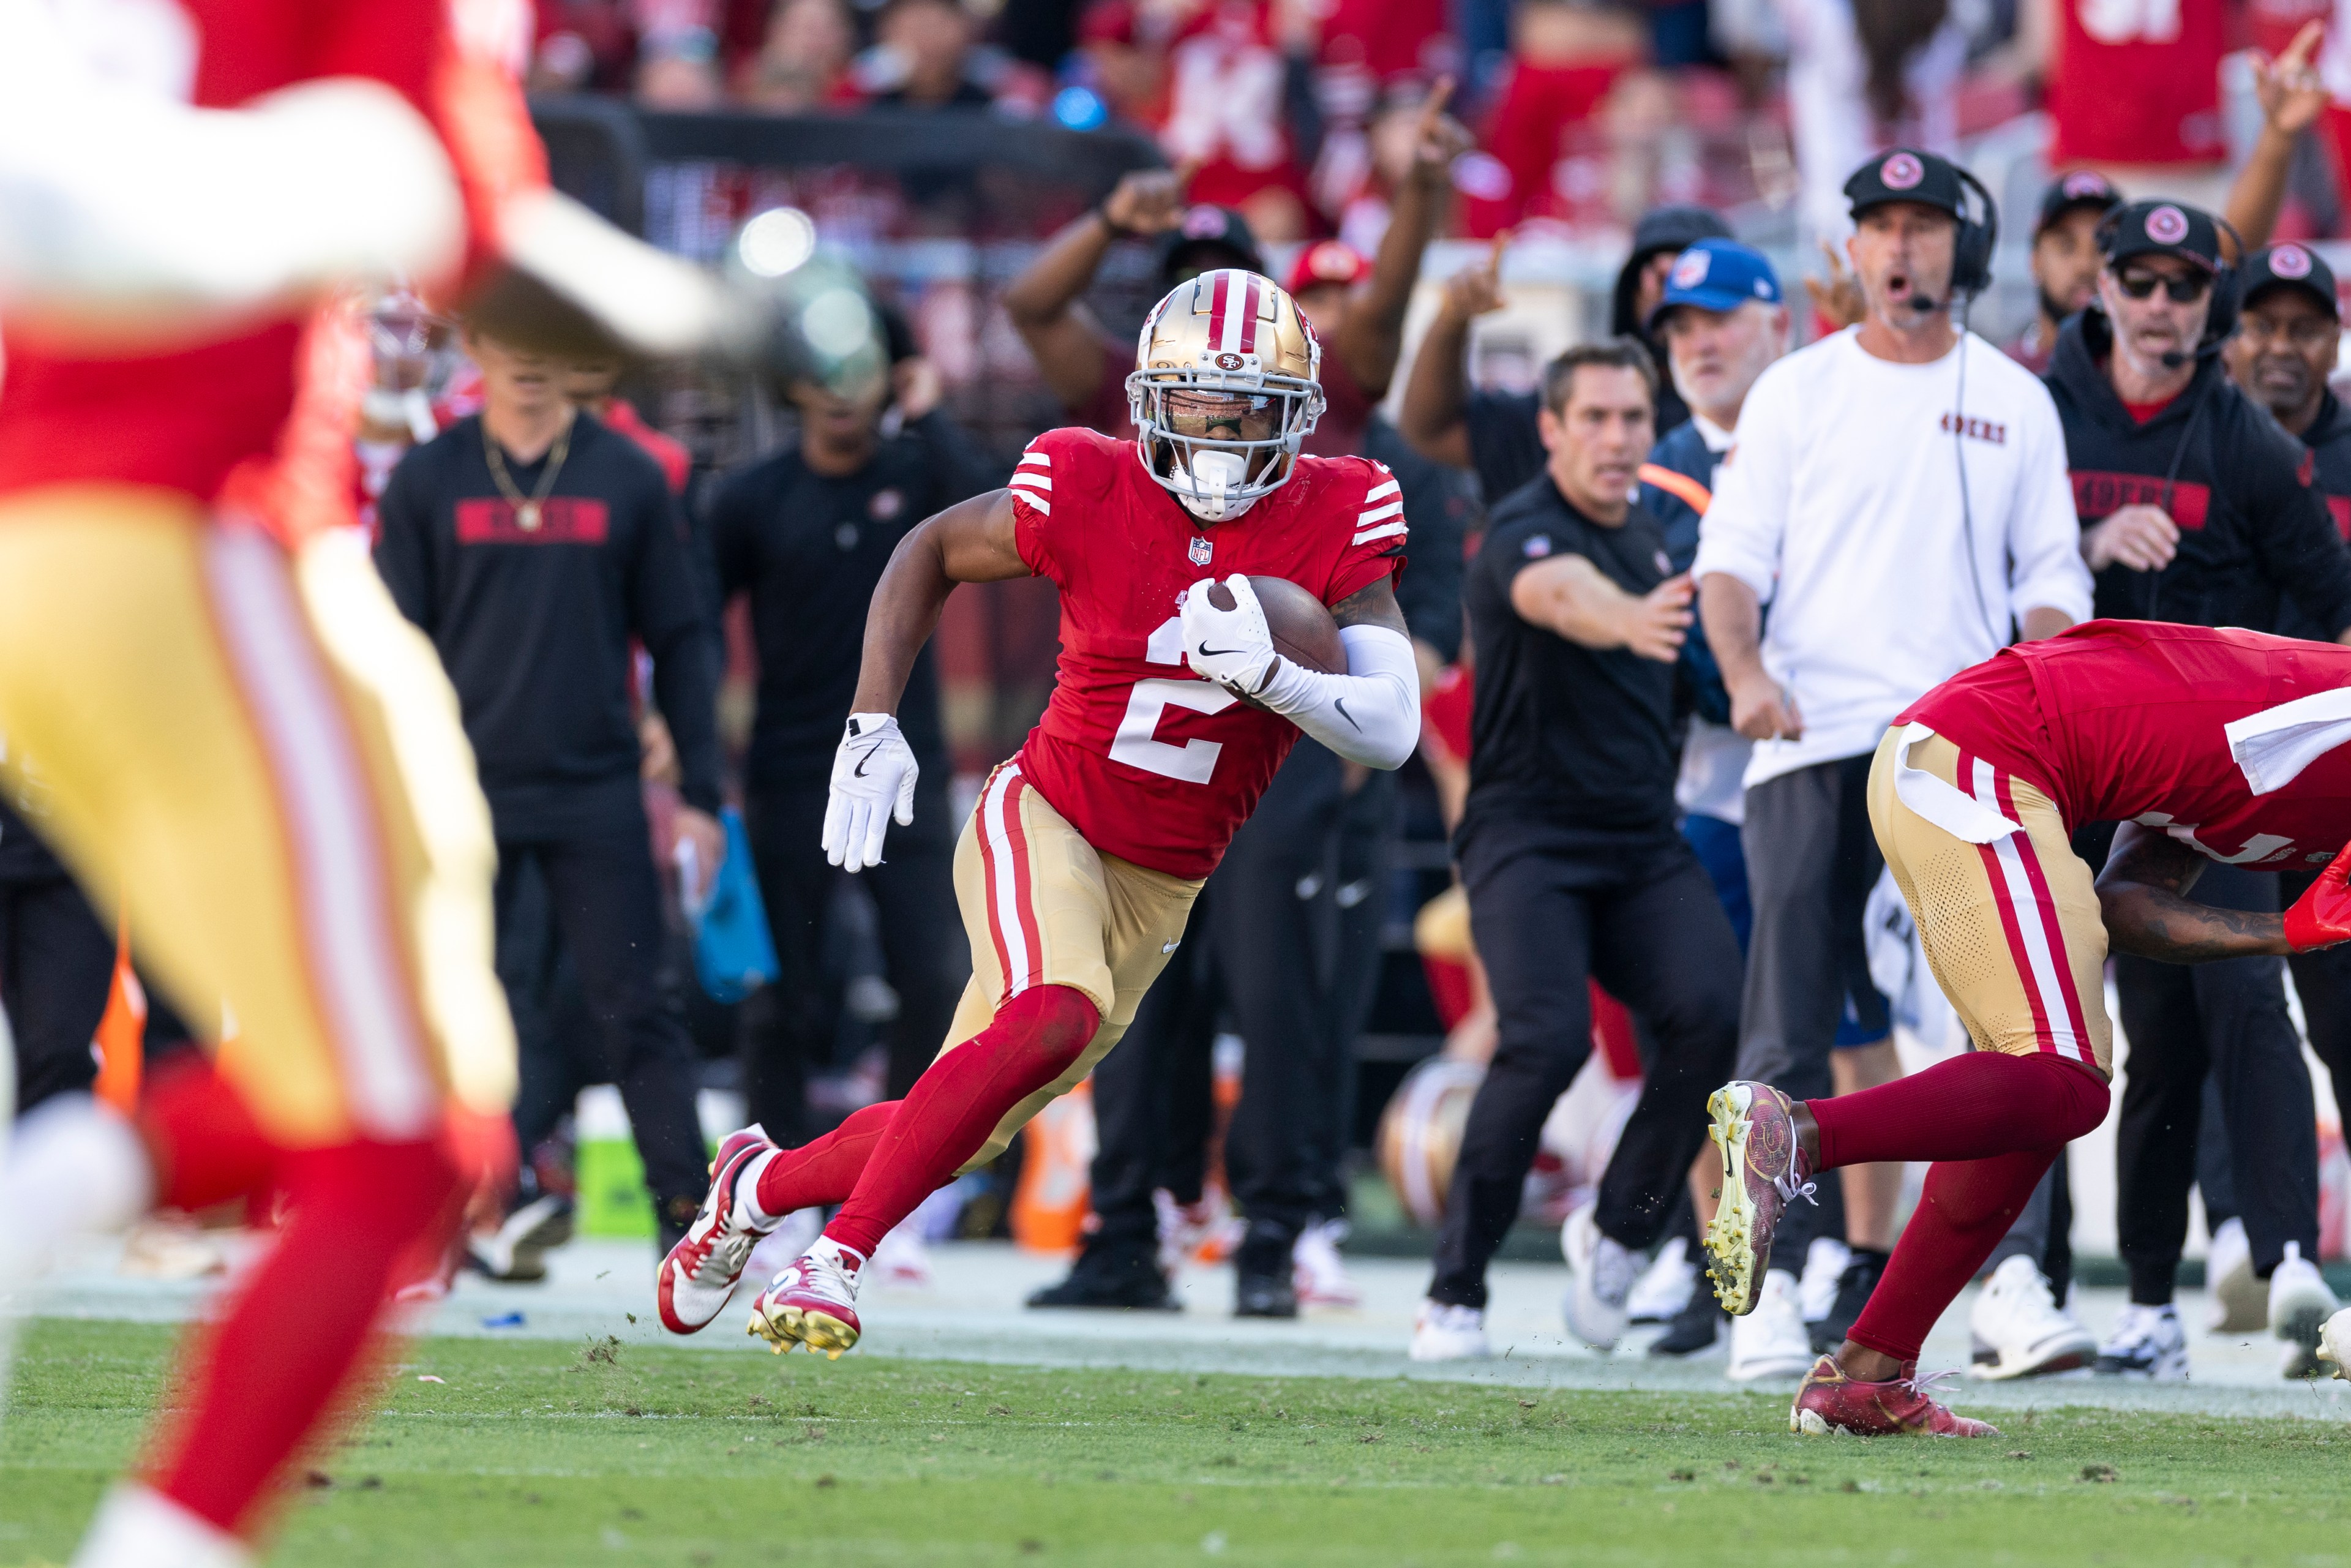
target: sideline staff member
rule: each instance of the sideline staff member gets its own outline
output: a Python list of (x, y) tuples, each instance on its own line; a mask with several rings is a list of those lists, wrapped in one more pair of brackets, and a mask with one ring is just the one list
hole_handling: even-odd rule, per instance
[(640, 745), (627, 694), (632, 635), (654, 659), (654, 689), (684, 770), (679, 831), (693, 838), (702, 865), (715, 868), (724, 852), (715, 713), (717, 653), (674, 500), (656, 461), (564, 397), (565, 363), (468, 329), (465, 347), (482, 371), (486, 406), (403, 457), (381, 499), (376, 564), (400, 611), (432, 639), (455, 686), (496, 835), (499, 946), (510, 946), (521, 868), (536, 861), (601, 1035), (606, 1061), (591, 1077), (617, 1082), (628, 1110), (666, 1249), (697, 1212), (707, 1176), (694, 1100), (693, 1055), (674, 984), (664, 974), (664, 921), (639, 781)]
[(1411, 1354), (1419, 1361), (1485, 1354), (1486, 1266), (1515, 1218), (1542, 1124), (1592, 1049), (1588, 977), (1624, 1001), (1656, 1043), (1642, 1092), (1603, 1178), (1593, 1226), (1571, 1227), (1569, 1326), (1590, 1343), (1607, 1347), (1624, 1332), (1625, 1297), (1663, 1228), (1704, 1134), (1703, 1100), (1737, 1046), (1739, 945), (1710, 880), (1676, 826), (1674, 667), (1692, 621), (1687, 577), (1671, 573), (1659, 525), (1627, 499), (1652, 440), (1656, 370), (1645, 348), (1623, 338), (1567, 351), (1546, 369), (1542, 421), (1549, 466), (1499, 507), (1464, 587), (1478, 672), (1468, 800), (1455, 841), (1477, 941), (1499, 1012), (1499, 1046), (1471, 1106)]

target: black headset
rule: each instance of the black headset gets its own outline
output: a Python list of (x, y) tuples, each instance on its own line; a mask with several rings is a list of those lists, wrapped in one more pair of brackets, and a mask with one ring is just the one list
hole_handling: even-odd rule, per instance
[(1999, 219), (1997, 205), (1987, 186), (1969, 170), (1953, 162), (1949, 166), (1964, 186), (1973, 191), (1981, 204), (1981, 218), (1972, 217), (1963, 211), (1959, 215), (1959, 226), (1955, 245), (1951, 288), (1954, 295), (1971, 297), (1988, 288), (1991, 281), (1991, 265), (1998, 243)]
[[(2227, 339), (2234, 331), (2241, 308), (2241, 266), (2250, 254), (2241, 234), (2225, 216), (2207, 213), (2218, 230), (2225, 231), (2236, 246), (2236, 261), (2221, 256), (2215, 269), (2204, 330), (2199, 343), (2199, 351)], [(2102, 219), (2093, 235), (2102, 256), (2111, 262), (2111, 246), (2124, 216), (2133, 206), (2152, 204), (2130, 204), (2113, 207)]]

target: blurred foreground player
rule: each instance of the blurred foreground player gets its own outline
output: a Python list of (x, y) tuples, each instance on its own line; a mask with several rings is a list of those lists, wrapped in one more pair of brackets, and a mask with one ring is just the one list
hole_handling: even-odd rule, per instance
[[(659, 1308), (674, 1333), (699, 1330), (726, 1304), (757, 1237), (797, 1207), (843, 1202), (823, 1236), (758, 1295), (749, 1327), (782, 1350), (799, 1343), (836, 1354), (856, 1343), (858, 1279), (879, 1239), (958, 1171), (989, 1160), (1045, 1103), (1076, 1084), (1131, 1024), (1138, 1003), (1181, 941), (1195, 896), (1302, 730), (1348, 759), (1391, 770), (1407, 759), (1418, 737), (1418, 674), (1392, 586), (1406, 537), (1393, 478), (1369, 461), (1298, 456), (1322, 407), (1320, 346), (1288, 296), (1259, 275), (1219, 269), (1178, 285), (1148, 316), (1129, 386), (1138, 435), (1133, 444), (1074, 429), (1046, 433), (1021, 457), (1009, 487), (948, 507), (902, 543), (874, 593), (854, 708), (835, 760), (823, 836), (828, 856), (853, 872), (878, 862), (887, 821), (910, 824), (918, 769), (893, 715), (916, 656), (954, 584), (1048, 574), (1061, 589), (1062, 660), (1047, 714), (1017, 757), (992, 773), (956, 847), (956, 883), (976, 966), (941, 1054), (904, 1101), (868, 1107), (808, 1146), (779, 1151), (755, 1127), (725, 1141), (703, 1215), (659, 1270)], [(1280, 655), (1248, 577), (1250, 572), (1296, 582), (1332, 612), (1349, 674), (1322, 674)]]
[[(2351, 939), (2351, 649), (2241, 631), (2102, 620), (2007, 650), (1947, 681), (1898, 716), (1875, 755), (1867, 796), (1874, 831), (1916, 920), (1932, 968), (1977, 1048), (1901, 1081), (1836, 1098), (1797, 1103), (1766, 1085), (1739, 1080), (1716, 1092), (1709, 1105), (1726, 1166), (1722, 1207), (1707, 1237), (1718, 1292), (1733, 1313), (1752, 1310), (1782, 1214), (1819, 1173), (1860, 1161), (1932, 1160), (1921, 1202), (1850, 1336), (1803, 1379), (1790, 1418), (1796, 1432), (1987, 1436), (1995, 1429), (1936, 1404), (1916, 1374), (1923, 1337), (1987, 1257), (2064, 1145), (2099, 1125), (2108, 1107), (2113, 1030), (2102, 1001), (2107, 948), (2176, 963), (2307, 953)], [(2283, 914), (2208, 907), (2188, 897), (2201, 870), (2214, 862), (2273, 868), (2325, 866), (2316, 882)], [(2305, 1357), (2314, 1352), (2332, 1299), (2314, 1299), (2274, 1325)], [(2076, 824), (2122, 822), (2097, 881), (2068, 842)], [(2174, 1152), (2192, 1166), (2192, 1141)]]
[[(102, 904), (122, 899), (157, 978), (196, 1017), (228, 1005), (240, 1028), (217, 1058), (153, 1085), (136, 1130), (79, 1095), (58, 1099), (22, 1128), (0, 1182), (0, 1286), (14, 1286), (64, 1232), (122, 1222), (156, 1199), (193, 1208), (270, 1187), (287, 1206), (276, 1244), (199, 1339), (142, 1476), (110, 1497), (76, 1561), (91, 1568), (246, 1563), (275, 1477), (321, 1420), (357, 1394), (363, 1352), (394, 1270), (446, 1238), (469, 1170), (496, 1164), (496, 1129), (512, 1089), (512, 1040), (488, 962), (489, 827), (447, 685), (375, 580), (351, 523), (350, 432), (367, 366), (353, 318), (309, 307), (346, 279), (456, 277), (462, 261), (555, 256), (559, 269), (625, 256), (619, 294), (645, 318), (675, 272), (550, 194), (512, 81), (459, 53), (437, 3), (360, 0), (333, 7), (202, 0), (141, 15), (137, 40), (56, 29), (45, 6), (0, 15), (0, 308), (6, 311), (7, 383), (0, 392), (0, 720), (11, 770), (38, 768), (57, 851)], [(554, 322), (579, 311), (509, 268), (481, 297)], [(697, 314), (691, 301), (650, 335)]]

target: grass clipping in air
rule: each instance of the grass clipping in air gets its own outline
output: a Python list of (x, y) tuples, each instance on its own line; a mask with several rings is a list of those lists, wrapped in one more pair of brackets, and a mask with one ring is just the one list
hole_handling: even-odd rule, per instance
[[(329, 1565), (932, 1564), (1028, 1563), (1318, 1564), (1988, 1563), (2035, 1563), (2338, 1561), (2351, 1503), (2351, 1427), (2322, 1419), (2244, 1419), (2062, 1406), (2001, 1413), (2002, 1436), (1975, 1442), (1788, 1437), (1785, 1394), (1596, 1393), (1430, 1383), (1032, 1369), (853, 1357), (838, 1364), (597, 1341), (431, 1340), (409, 1345), (384, 1376), (381, 1410), (364, 1428), (296, 1469), (273, 1563)], [(0, 1445), (0, 1564), (65, 1563), (103, 1488), (136, 1450), (173, 1342), (171, 1331), (141, 1324), (37, 1322), (23, 1343), (16, 1401)]]

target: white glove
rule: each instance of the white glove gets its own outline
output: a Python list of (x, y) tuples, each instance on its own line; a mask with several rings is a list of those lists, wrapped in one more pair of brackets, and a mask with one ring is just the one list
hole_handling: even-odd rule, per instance
[(900, 826), (911, 825), (918, 765), (893, 716), (888, 715), (852, 714), (832, 768), (821, 844), (830, 863), (854, 873), (881, 862), (885, 827), (893, 815)]
[(1253, 696), (1264, 684), (1277, 657), (1262, 610), (1246, 576), (1237, 572), (1225, 580), (1236, 602), (1232, 611), (1219, 611), (1210, 603), (1208, 593), (1217, 580), (1204, 579), (1190, 587), (1180, 608), (1180, 622), (1187, 664), (1196, 674), (1223, 685), (1237, 696)]

